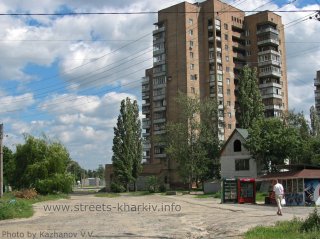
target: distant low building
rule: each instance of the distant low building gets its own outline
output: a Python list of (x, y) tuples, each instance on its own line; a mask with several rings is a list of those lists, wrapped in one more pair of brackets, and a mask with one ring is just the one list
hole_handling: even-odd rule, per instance
[(225, 143), (223, 147), (220, 152), (221, 174), (221, 178), (235, 178), (233, 177), (242, 178), (255, 178), (259, 175), (261, 171), (261, 167), (258, 162), (254, 159), (250, 153), (245, 147), (244, 145), (248, 136), (248, 131), (245, 129), (236, 128)]

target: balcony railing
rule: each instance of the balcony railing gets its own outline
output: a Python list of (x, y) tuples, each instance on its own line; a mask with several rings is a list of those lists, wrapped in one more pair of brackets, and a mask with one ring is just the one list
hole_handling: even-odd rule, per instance
[(262, 99), (271, 98), (275, 98), (282, 99), (282, 95), (281, 94), (271, 93), (266, 93), (268, 94), (264, 94), (262, 95)]
[(153, 36), (154, 35), (161, 32), (165, 31), (165, 27), (163, 27), (165, 26), (161, 27), (157, 29), (156, 28), (153, 32)]
[(271, 33), (279, 34), (279, 31), (277, 29), (270, 27), (266, 27), (268, 28), (261, 29), (257, 31), (257, 35), (258, 34), (269, 32), (273, 32)]
[(320, 79), (315, 79), (314, 81), (314, 85), (317, 86), (319, 86), (320, 84)]
[(272, 82), (268, 83), (262, 84), (259, 84), (259, 88), (265, 88), (269, 87), (282, 88), (281, 84), (276, 83)]
[(280, 52), (273, 50), (268, 50), (264, 51), (258, 52), (259, 57), (260, 55), (269, 54), (279, 55), (280, 57)]
[(259, 77), (270, 76), (272, 76), (281, 77), (281, 73), (275, 70), (270, 70), (272, 71), (261, 72), (259, 73)]
[(263, 66), (270, 65), (281, 66), (281, 62), (280, 61), (270, 60), (269, 61), (265, 61), (261, 62), (258, 63), (258, 66)]
[(271, 39), (267, 39), (263, 40), (257, 42), (258, 45), (269, 44), (277, 45), (278, 46), (279, 44), (279, 40), (270, 38)]

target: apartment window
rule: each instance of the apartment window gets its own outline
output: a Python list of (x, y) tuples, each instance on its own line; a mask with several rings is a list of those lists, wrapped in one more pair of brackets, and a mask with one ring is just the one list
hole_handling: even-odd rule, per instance
[(231, 101), (227, 101), (227, 106), (231, 106)]
[(222, 82), (223, 80), (223, 76), (221, 74), (217, 74), (217, 78), (219, 82)]
[(246, 54), (247, 56), (251, 56), (251, 54), (252, 54), (250, 50), (245, 52), (247, 53)]
[(226, 72), (230, 72), (230, 67), (226, 67)]
[(224, 23), (224, 29), (227, 30), (228, 30), (228, 24), (226, 23)]
[(191, 25), (193, 24), (193, 19), (189, 18), (188, 22), (190, 26)]
[(245, 36), (249, 36), (250, 34), (250, 30), (246, 30), (245, 32)]
[(227, 95), (230, 95), (230, 89), (227, 89)]
[(231, 118), (231, 112), (228, 112), (228, 117)]
[(192, 48), (193, 48), (194, 44), (194, 42), (193, 41), (189, 41), (189, 47)]
[(226, 62), (229, 62), (229, 56), (226, 56)]
[(246, 40), (246, 45), (251, 45), (251, 40)]
[(193, 59), (194, 57), (194, 53), (192, 52), (190, 52), (190, 58)]
[(227, 34), (223, 35), (225, 36), (225, 40), (228, 40), (228, 35)]
[(226, 79), (227, 85), (230, 85), (230, 78), (228, 78)]
[(240, 171), (249, 170), (249, 159), (238, 159), (236, 160), (235, 161), (235, 169), (236, 171)]
[(226, 43), (225, 48), (225, 50), (228, 51), (228, 45)]
[(192, 74), (194, 75), (191, 75), (190, 79), (193, 80), (197, 80), (197, 74)]
[(194, 70), (194, 64), (190, 64), (190, 70)]
[(195, 88), (193, 87), (191, 87), (191, 93), (195, 94)]
[(193, 30), (189, 30), (189, 35), (192, 36), (193, 34)]
[(214, 53), (215, 52), (211, 51), (209, 53), (209, 59), (213, 59), (214, 57)]
[(231, 129), (231, 124), (228, 124), (228, 129)]

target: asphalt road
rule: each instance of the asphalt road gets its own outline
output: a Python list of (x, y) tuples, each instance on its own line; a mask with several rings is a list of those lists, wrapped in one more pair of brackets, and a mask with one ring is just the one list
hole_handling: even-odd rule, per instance
[(149, 195), (145, 196), (124, 196), (112, 198), (102, 198), (91, 195), (77, 195), (70, 198), (56, 201), (44, 202), (35, 204), (35, 215), (31, 218), (0, 221), (0, 239), (27, 238), (37, 239), (52, 238), (58, 239), (65, 238), (170, 238), (242, 238), (242, 234), (250, 228), (259, 225), (272, 225), (279, 220), (289, 220), (295, 217), (305, 218), (314, 209), (310, 207), (285, 207), (283, 216), (276, 216), (276, 207), (272, 206), (241, 204), (220, 204), (220, 200), (209, 198), (202, 199), (196, 198), (192, 195), (174, 196)]

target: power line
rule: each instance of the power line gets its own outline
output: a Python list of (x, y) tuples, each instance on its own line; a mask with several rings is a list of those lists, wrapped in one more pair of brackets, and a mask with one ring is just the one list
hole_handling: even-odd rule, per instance
[[(138, 15), (153, 14), (157, 14), (160, 12), (156, 11), (138, 11), (134, 12), (80, 12), (58, 13), (0, 13), (0, 16), (67, 16), (88, 15)], [(203, 13), (201, 14), (231, 13), (243, 12), (250, 13), (254, 13), (265, 12), (265, 10), (261, 11), (253, 10), (242, 10), (238, 9), (240, 10), (235, 10), (213, 11), (199, 11), (201, 12), (195, 11), (161, 11), (161, 13), (170, 14), (178, 14), (180, 13), (185, 14), (194, 13), (199, 14)], [(301, 9), (302, 10), (276, 10), (272, 12), (276, 12), (289, 13), (304, 12), (315, 12), (319, 10), (317, 9), (309, 9), (305, 10)]]

